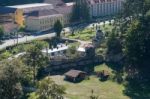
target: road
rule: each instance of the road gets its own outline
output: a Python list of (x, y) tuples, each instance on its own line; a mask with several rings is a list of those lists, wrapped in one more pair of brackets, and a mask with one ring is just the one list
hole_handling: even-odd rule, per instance
[[(55, 33), (48, 33), (48, 34), (34, 35), (30, 36), (26, 36), (22, 38), (19, 38), (18, 41), (19, 44), (22, 43), (28, 42), (34, 40), (39, 39), (43, 39), (50, 38), (55, 36)], [(13, 46), (13, 45), (17, 44), (17, 39), (11, 39), (3, 41), (4, 43), (0, 45), (0, 50), (3, 49), (4, 49), (9, 46)], [(93, 26), (93, 24), (96, 25), (103, 25), (104, 23), (104, 22), (100, 22), (99, 24), (99, 22), (95, 22), (95, 23), (92, 23), (88, 25), (85, 25), (87, 26), (83, 28), (92, 28)], [(70, 27), (66, 27), (65, 29), (64, 27), (65, 32), (70, 32), (71, 30), (71, 28)], [(105, 25), (106, 24), (109, 24), (110, 21), (105, 21)], [(83, 26), (81, 24), (81, 27), (77, 27), (80, 28)], [(112, 23), (114, 20), (111, 20)]]
[[(38, 35), (24, 36), (23, 38), (19, 38), (18, 41), (19, 44), (22, 43), (28, 42), (34, 40), (41, 39), (50, 38), (55, 36), (55, 33), (50, 33), (48, 34)], [(4, 49), (9, 46), (13, 46), (13, 45), (17, 44), (17, 39), (11, 39), (3, 41), (4, 43), (0, 45), (0, 49)]]

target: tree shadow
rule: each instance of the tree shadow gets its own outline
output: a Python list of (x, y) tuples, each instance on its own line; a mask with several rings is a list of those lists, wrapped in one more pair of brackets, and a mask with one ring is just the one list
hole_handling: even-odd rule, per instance
[(128, 96), (132, 99), (150, 99), (150, 81), (142, 81), (144, 80), (140, 81), (139, 79), (130, 79), (126, 80), (129, 82), (126, 84), (125, 85), (125, 91), (124, 89), (123, 93)]
[(113, 81), (115, 81), (119, 84), (123, 83), (124, 79), (123, 80), (124, 72), (124, 67), (123, 69), (124, 66), (122, 64), (118, 63), (114, 63), (110, 62), (112, 63), (107, 63), (105, 64), (113, 70), (112, 73), (114, 74), (113, 79)]

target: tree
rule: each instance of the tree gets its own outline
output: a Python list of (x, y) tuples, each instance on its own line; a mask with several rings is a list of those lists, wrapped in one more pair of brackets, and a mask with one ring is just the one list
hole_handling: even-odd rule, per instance
[(148, 71), (150, 68), (150, 62), (149, 64), (150, 58), (149, 59), (150, 55), (150, 27), (149, 29), (150, 23), (149, 25), (150, 19), (149, 20), (150, 16), (150, 11), (144, 16), (145, 17), (139, 20), (137, 19), (133, 21), (132, 22), (129, 28), (128, 27), (126, 42), (125, 47), (126, 45), (126, 52), (127, 58), (129, 63), (132, 68), (138, 70), (138, 72), (144, 76), (148, 77), (150, 80), (149, 71)]
[(48, 58), (43, 55), (41, 51), (43, 48), (43, 43), (39, 43), (35, 42), (34, 44), (30, 45), (30, 46), (27, 50), (26, 59), (25, 60), (27, 64), (28, 65), (34, 68), (31, 70), (33, 70), (33, 74), (34, 82), (35, 82), (38, 69), (39, 69), (47, 64), (48, 60)]
[(115, 33), (112, 33), (108, 39), (107, 44), (107, 54), (114, 54), (112, 55), (118, 54), (122, 52), (122, 46), (119, 39), (116, 37)]
[(71, 20), (72, 22), (81, 21), (89, 21), (90, 19), (90, 12), (88, 4), (89, 3), (85, 0), (75, 0), (75, 5), (73, 7), (72, 15), (71, 16)]
[(54, 30), (56, 33), (57, 37), (60, 37), (62, 29), (63, 29), (62, 22), (61, 24), (60, 20), (57, 20), (54, 25)]
[(13, 60), (11, 61), (3, 61), (0, 65), (0, 99), (20, 99), (23, 93), (22, 91), (21, 80), (22, 80), (24, 75), (23, 76), (24, 72), (24, 67), (23, 63), (19, 60)]
[(4, 37), (4, 31), (2, 27), (0, 25), (0, 40), (1, 42), (3, 35)]
[(65, 88), (62, 86), (58, 85), (53, 81), (52, 81), (50, 77), (48, 77), (46, 78), (41, 81), (39, 81), (37, 88), (36, 94), (39, 96), (38, 99), (63, 99), (63, 94), (65, 94)]
[(77, 58), (78, 56), (78, 54), (76, 50), (76, 45), (71, 45), (73, 46), (70, 46), (66, 53), (66, 57), (67, 56), (71, 59)]

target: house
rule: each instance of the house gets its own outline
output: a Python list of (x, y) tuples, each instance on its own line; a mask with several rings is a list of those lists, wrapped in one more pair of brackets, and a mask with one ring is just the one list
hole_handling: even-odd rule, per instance
[(69, 71), (64, 74), (65, 76), (65, 80), (74, 81), (72, 82), (77, 82), (82, 80), (85, 79), (86, 75), (86, 72), (78, 70), (71, 70)]
[(91, 17), (98, 17), (109, 16), (114, 15), (118, 13), (122, 10), (123, 2), (125, 0), (88, 0), (88, 2), (90, 9), (90, 13)]
[(42, 3), (35, 3), (31, 4), (25, 4), (21, 5), (7, 6), (7, 8), (11, 9), (15, 9), (15, 12), (13, 17), (15, 22), (20, 26), (22, 27), (25, 26), (25, 19), (26, 13), (28, 13), (34, 11), (48, 9), (53, 9), (53, 5), (52, 4)]

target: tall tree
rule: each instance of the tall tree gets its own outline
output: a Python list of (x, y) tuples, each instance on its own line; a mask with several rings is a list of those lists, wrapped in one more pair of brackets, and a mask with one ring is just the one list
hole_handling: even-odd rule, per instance
[(115, 33), (112, 33), (109, 37), (107, 43), (107, 54), (113, 54), (114, 55), (122, 52), (122, 46), (119, 39), (116, 37)]
[(126, 52), (129, 64), (130, 63), (132, 67), (132, 68), (136, 69), (141, 73), (150, 78), (149, 74), (150, 74), (148, 70), (150, 69), (150, 62), (149, 64), (150, 58), (149, 59), (150, 55), (150, 27), (149, 29), (150, 23), (150, 11), (144, 16), (145, 17), (139, 20), (134, 20), (130, 26), (130, 27), (127, 32), (127, 36), (128, 34), (126, 41)]
[(54, 30), (56, 33), (57, 37), (60, 37), (62, 29), (63, 29), (62, 22), (61, 24), (60, 20), (57, 20), (54, 25)]
[(4, 31), (2, 27), (0, 25), (0, 43), (2, 39), (2, 38), (4, 35)]
[(88, 4), (89, 3), (85, 0), (75, 0), (75, 4), (74, 4), (72, 13), (71, 17), (71, 21), (73, 22), (80, 21), (89, 21), (90, 17), (90, 12)]
[(63, 99), (63, 94), (65, 94), (65, 88), (62, 86), (58, 85), (53, 81), (52, 81), (50, 77), (48, 77), (46, 78), (41, 81), (39, 81), (37, 88), (38, 86), (36, 93), (39, 97), (38, 99)]
[(13, 60), (11, 61), (5, 61), (0, 64), (0, 99), (21, 99), (22, 94), (23, 94), (22, 90), (21, 81), (22, 80), (24, 75), (23, 76), (24, 72), (23, 67), (24, 66), (22, 62), (18, 60)]
[(37, 42), (34, 44), (29, 46), (28, 50), (27, 48), (26, 61), (27, 65), (28, 65), (34, 68), (31, 70), (33, 70), (33, 74), (34, 82), (35, 82), (38, 69), (39, 69), (47, 64), (48, 60), (48, 58), (43, 55), (41, 51), (43, 49), (43, 45), (40, 45), (43, 43), (37, 43)]

